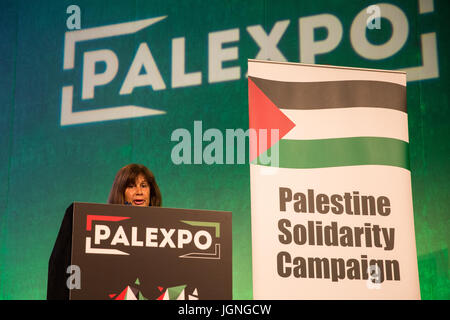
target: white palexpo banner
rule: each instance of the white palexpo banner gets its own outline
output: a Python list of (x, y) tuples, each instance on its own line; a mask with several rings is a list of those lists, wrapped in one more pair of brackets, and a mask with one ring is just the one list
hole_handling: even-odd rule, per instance
[[(408, 122), (406, 110), (406, 74), (401, 72), (248, 60), (250, 128), (259, 134), (250, 137), (250, 144), (259, 148), (250, 165), (253, 269), (253, 299), (420, 299), (420, 291), (415, 240), (409, 159)], [(266, 148), (260, 141), (264, 138), (259, 132), (277, 132), (275, 140), (269, 139)]]

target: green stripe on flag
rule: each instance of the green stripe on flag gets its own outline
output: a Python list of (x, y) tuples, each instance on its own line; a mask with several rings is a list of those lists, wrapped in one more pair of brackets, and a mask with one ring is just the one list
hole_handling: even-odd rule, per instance
[[(278, 142), (279, 152), (279, 168), (318, 168), (348, 166), (363, 165), (383, 165), (401, 167), (410, 170), (409, 161), (409, 144), (404, 141), (390, 138), (376, 137), (353, 137), (349, 138), (322, 139), (314, 140), (281, 140)], [(270, 166), (270, 164), (261, 163), (261, 156), (256, 160), (256, 164)], [(268, 153), (275, 151), (273, 146)]]

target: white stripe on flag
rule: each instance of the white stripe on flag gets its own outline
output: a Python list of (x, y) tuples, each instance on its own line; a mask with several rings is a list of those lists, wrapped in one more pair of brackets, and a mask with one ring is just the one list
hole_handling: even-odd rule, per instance
[(337, 138), (358, 137), (379, 137), (392, 138), (409, 142), (408, 133), (408, 118), (406, 113), (392, 109), (382, 108), (363, 108), (358, 107), (354, 108), (325, 109), (307, 110), (280, 109), (296, 126), (282, 138), (284, 139), (297, 140), (307, 140)]

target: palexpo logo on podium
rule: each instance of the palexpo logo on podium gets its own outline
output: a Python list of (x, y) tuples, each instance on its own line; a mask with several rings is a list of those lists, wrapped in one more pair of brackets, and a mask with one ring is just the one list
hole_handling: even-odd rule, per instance
[[(158, 43), (158, 46), (171, 47), (171, 56), (167, 58), (171, 67), (170, 82), (163, 78), (148, 41), (143, 41), (132, 48), (135, 53), (130, 66), (122, 66), (117, 52), (105, 48), (77, 53), (82, 55), (82, 65), (81, 94), (74, 95), (74, 84), (64, 85), (62, 89), (60, 125), (62, 126), (161, 115), (165, 114), (166, 110), (159, 110), (164, 106), (138, 106), (133, 103), (117, 106), (97, 106), (92, 110), (74, 111), (74, 96), (82, 96), (76, 103), (86, 103), (95, 98), (95, 89), (110, 84), (119, 73), (119, 67), (127, 69), (117, 96), (131, 96), (135, 88), (145, 88), (154, 92), (168, 89), (167, 81), (171, 88), (193, 87), (202, 85), (202, 75), (207, 74), (207, 85), (228, 81), (235, 81), (247, 76), (247, 71), (239, 65), (239, 47), (242, 41), (253, 41), (259, 49), (256, 57), (246, 57), (260, 60), (287, 61), (285, 55), (277, 46), (289, 28), (296, 28), (298, 37), (290, 40), (298, 43), (298, 62), (316, 64), (316, 56), (332, 52), (341, 44), (346, 46), (349, 53), (353, 51), (360, 57), (368, 61), (378, 61), (392, 57), (401, 52), (410, 37), (410, 26), (404, 10), (395, 4), (370, 2), (355, 16), (348, 30), (348, 35), (344, 35), (344, 25), (339, 17), (330, 13), (324, 13), (302, 17), (295, 20), (280, 20), (275, 22), (270, 30), (265, 30), (262, 25), (253, 25), (242, 28), (237, 27), (221, 30), (208, 32), (205, 42), (207, 55), (207, 64), (200, 70), (186, 73), (187, 57), (194, 55), (186, 53), (186, 37), (173, 38), (164, 43)], [(110, 38), (121, 42), (122, 36), (131, 35), (162, 21), (168, 21), (168, 16), (160, 16), (152, 18), (97, 27), (66, 31), (64, 41), (63, 71), (73, 71), (75, 67), (75, 56), (77, 44), (82, 42)], [(409, 82), (428, 79), (439, 78), (439, 66), (436, 31), (420, 34), (420, 46), (417, 55), (422, 57), (418, 66), (407, 67), (400, 65), (398, 70), (407, 72)], [(373, 28), (373, 21), (378, 21), (382, 18), (388, 20), (392, 28), (389, 39), (380, 44), (373, 44), (367, 37), (366, 31)], [(413, 21), (434, 12), (434, 0), (417, 0), (418, 15)], [(327, 33), (325, 39), (316, 39), (314, 35), (317, 29), (325, 29)], [(104, 70), (98, 70), (97, 64), (104, 64)], [(249, 37), (243, 37), (243, 33), (248, 33)], [(80, 79), (74, 79), (73, 83), (78, 83)], [(351, 21), (345, 21), (348, 26)]]
[(178, 250), (177, 254), (179, 258), (201, 259), (215, 259), (217, 260), (221, 258), (220, 229), (220, 222), (182, 220), (178, 221), (187, 227), (185, 228), (164, 228), (160, 226), (134, 226), (130, 217), (99, 215), (86, 215), (86, 226), (85, 253), (90, 254), (123, 255), (129, 255), (126, 248), (159, 249), (169, 249)]

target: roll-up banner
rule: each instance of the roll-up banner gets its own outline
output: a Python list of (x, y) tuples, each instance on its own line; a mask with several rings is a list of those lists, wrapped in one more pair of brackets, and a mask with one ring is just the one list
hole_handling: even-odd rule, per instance
[(420, 293), (414, 227), (406, 101), (406, 76), (405, 72), (250, 60), (248, 66), (250, 145), (251, 210), (252, 232), (253, 289), (255, 299), (420, 299)]

